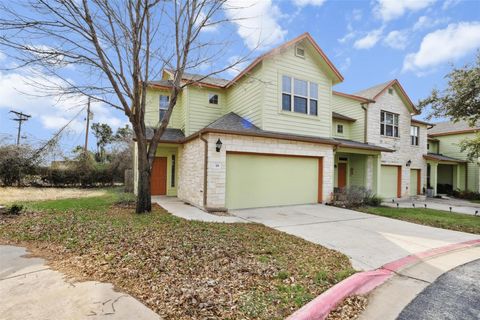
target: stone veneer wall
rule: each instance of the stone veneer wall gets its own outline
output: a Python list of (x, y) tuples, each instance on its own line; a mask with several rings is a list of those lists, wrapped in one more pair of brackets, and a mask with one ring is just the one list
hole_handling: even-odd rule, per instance
[[(322, 145), (311, 143), (256, 137), (210, 133), (205, 136), (208, 141), (208, 153), (209, 161), (208, 165), (207, 198), (207, 208), (221, 208), (225, 207), (226, 174), (226, 155), (227, 151), (233, 151), (276, 154), (285, 154), (315, 156), (323, 157), (323, 163), (324, 167), (323, 174), (323, 201), (328, 200), (333, 189), (333, 167), (334, 163), (333, 156), (333, 147), (330, 145)], [(223, 144), (220, 152), (216, 152), (215, 144), (219, 138)]]
[(179, 162), (179, 168), (177, 193), (177, 197), (182, 200), (199, 207), (203, 207), (203, 193), (204, 183), (203, 179), (204, 175), (204, 142), (197, 138), (186, 143), (181, 148), (180, 146), (178, 154)]
[[(419, 146), (411, 146), (410, 137), (411, 114), (400, 98), (396, 89), (392, 95), (386, 90), (376, 101), (368, 106), (367, 142), (384, 147), (396, 150), (394, 153), (382, 152), (381, 160), (381, 164), (393, 164), (402, 166), (402, 197), (409, 197), (410, 179), (410, 169), (421, 169), (421, 188), (426, 187), (427, 164), (422, 155), (427, 154), (427, 131), (425, 125), (413, 124), (419, 127)], [(392, 112), (400, 115), (399, 120), (399, 138), (380, 136), (380, 114), (381, 110)], [(412, 161), (411, 167), (405, 167), (408, 160)]]

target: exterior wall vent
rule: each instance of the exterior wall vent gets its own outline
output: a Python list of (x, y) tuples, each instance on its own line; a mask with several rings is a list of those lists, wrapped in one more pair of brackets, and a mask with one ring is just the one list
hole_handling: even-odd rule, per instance
[(296, 46), (295, 49), (295, 55), (298, 57), (305, 58), (305, 50), (304, 48), (300, 46)]

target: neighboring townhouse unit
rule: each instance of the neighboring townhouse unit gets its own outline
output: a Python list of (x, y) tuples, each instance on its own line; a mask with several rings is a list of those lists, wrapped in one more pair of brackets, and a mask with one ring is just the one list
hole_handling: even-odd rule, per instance
[(446, 122), (438, 123), (432, 128), (428, 129), (428, 153), (425, 157), (427, 160), (428, 168), (427, 185), (431, 188), (434, 195), (448, 193), (454, 190), (467, 190), (480, 192), (480, 158), (472, 161), (468, 161), (466, 152), (462, 152), (460, 144), (463, 140), (473, 138), (480, 130), (480, 124), (470, 127), (466, 121), (460, 121), (455, 123), (451, 122)]
[[(182, 91), (169, 125), (158, 148), (152, 171), (152, 194), (175, 196), (195, 206), (208, 210), (219, 210), (326, 202), (331, 201), (334, 191), (350, 186), (363, 186), (384, 197), (392, 198), (423, 194), (426, 187), (426, 160), (422, 157), (427, 154), (427, 123), (412, 119), (418, 112), (397, 80), (387, 82), (352, 95), (334, 91), (333, 86), (343, 81), (343, 77), (309, 34), (306, 33), (260, 56), (231, 81), (185, 73), (184, 81), (197, 81)], [(147, 125), (155, 127), (166, 109), (172, 75), (165, 69), (161, 80), (150, 82), (147, 94)], [(150, 137), (154, 131), (148, 129)]]

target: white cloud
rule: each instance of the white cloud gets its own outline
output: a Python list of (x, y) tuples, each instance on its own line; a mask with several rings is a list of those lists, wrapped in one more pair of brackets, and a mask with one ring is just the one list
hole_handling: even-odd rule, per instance
[(383, 32), (383, 28), (379, 28), (381, 29), (376, 29), (371, 31), (365, 36), (355, 41), (354, 46), (354, 48), (359, 49), (368, 49), (373, 47), (380, 39)]
[(450, 20), (447, 18), (442, 18), (434, 19), (427, 16), (421, 16), (414, 25), (412, 29), (415, 31), (421, 30), (423, 29), (432, 28), (440, 24), (448, 22)]
[(340, 66), (339, 69), (343, 72), (347, 70), (351, 65), (351, 59), (350, 57), (346, 57), (344, 61)]
[(417, 11), (425, 8), (433, 4), (437, 0), (376, 0), (376, 4), (374, 8), (374, 14), (378, 17), (385, 21), (389, 21), (400, 17), (408, 11)]
[(456, 5), (461, 1), (459, 0), (445, 0), (442, 6), (442, 9), (445, 10)]
[(480, 47), (480, 22), (459, 22), (461, 23), (450, 24), (446, 29), (440, 29), (426, 35), (421, 42), (418, 52), (409, 54), (404, 58), (403, 71), (407, 71), (416, 70), (414, 71), (424, 70), (429, 67), (433, 67), (439, 64), (460, 58)]
[(354, 9), (352, 12), (351, 17), (352, 20), (356, 21), (360, 21), (362, 19), (363, 13), (362, 15), (362, 10), (358, 9)]
[[(0, 72), (0, 109), (14, 109), (32, 115), (32, 120), (39, 120), (45, 129), (54, 130), (60, 129), (73, 118), (86, 104), (86, 99), (70, 98), (57, 98), (50, 96), (41, 96), (44, 94), (40, 90), (31, 86), (31, 83), (44, 83), (45, 79), (41, 77), (37, 77), (27, 70), (24, 72), (14, 72), (4, 73)], [(91, 104), (91, 109), (94, 114), (94, 121), (97, 122), (107, 123), (115, 129), (119, 126), (122, 126), (125, 121), (115, 116), (110, 108), (99, 102), (95, 102)], [(84, 130), (84, 116), (78, 116), (68, 127), (69, 131), (80, 132)], [(48, 79), (54, 83), (55, 79)]]
[[(201, 31), (204, 32), (214, 32), (218, 30), (218, 25), (220, 24), (210, 24), (215, 22), (216, 21), (212, 21), (211, 16), (210, 19), (207, 20), (202, 27)], [(200, 24), (203, 23), (206, 18), (206, 14), (202, 12), (199, 12), (198, 17), (196, 21), (196, 27), (200, 27)]]
[(315, 6), (319, 6), (323, 5), (323, 3), (327, 0), (292, 0), (295, 5), (298, 6), (303, 7), (309, 5)]
[(395, 30), (388, 33), (388, 34), (383, 41), (386, 45), (394, 49), (404, 50), (408, 42), (407, 31), (403, 31)]
[(245, 58), (237, 55), (233, 55), (235, 56), (231, 56), (228, 60), (229, 65), (231, 65), (235, 64), (236, 65), (227, 70), (227, 72), (230, 76), (234, 77), (236, 76), (247, 67), (248, 63), (248, 61), (243, 61), (244, 59)]
[(237, 32), (243, 40), (246, 46), (250, 49), (265, 49), (283, 41), (287, 31), (282, 28), (277, 20), (283, 16), (278, 6), (273, 4), (271, 0), (255, 1), (257, 0), (227, 0), (224, 5), (225, 14), (233, 23), (237, 25)]

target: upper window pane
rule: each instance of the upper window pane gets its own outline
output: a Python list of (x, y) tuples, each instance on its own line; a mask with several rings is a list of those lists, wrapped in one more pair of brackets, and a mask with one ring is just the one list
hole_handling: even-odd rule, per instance
[(294, 110), (295, 112), (307, 114), (307, 99), (302, 97), (294, 96)]
[(164, 95), (160, 95), (159, 103), (160, 109), (166, 110), (167, 108), (168, 110), (169, 102), (169, 96)]
[(282, 79), (282, 91), (287, 93), (291, 93), (291, 78), (287, 76), (283, 76)]
[(311, 81), (310, 86), (310, 98), (317, 99), (318, 99), (318, 85), (316, 83), (312, 83)]
[(305, 96), (306, 97), (308, 96), (307, 87), (307, 81), (300, 80), (296, 79), (294, 79), (294, 93), (297, 95)]

